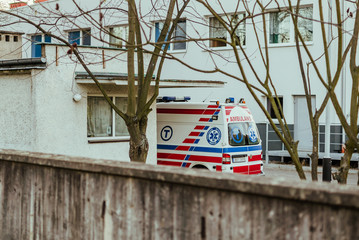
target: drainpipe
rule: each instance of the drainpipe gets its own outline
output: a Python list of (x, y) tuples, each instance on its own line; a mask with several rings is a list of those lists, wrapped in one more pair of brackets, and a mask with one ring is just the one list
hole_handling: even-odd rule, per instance
[(266, 148), (265, 161), (268, 166), (269, 162), (269, 148), (268, 150), (269, 142), (268, 144), (269, 136), (268, 138), (269, 132), (269, 123), (270, 122), (266, 121), (266, 136), (265, 143), (266, 141), (265, 146)]

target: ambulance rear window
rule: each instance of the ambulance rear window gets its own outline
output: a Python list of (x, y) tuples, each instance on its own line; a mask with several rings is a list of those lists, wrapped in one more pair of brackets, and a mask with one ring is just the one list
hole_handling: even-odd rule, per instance
[(228, 128), (229, 144), (233, 146), (238, 146), (253, 145), (258, 144), (260, 140), (257, 128), (256, 127), (255, 123), (251, 122), (241, 122), (237, 123), (230, 123), (228, 124)]

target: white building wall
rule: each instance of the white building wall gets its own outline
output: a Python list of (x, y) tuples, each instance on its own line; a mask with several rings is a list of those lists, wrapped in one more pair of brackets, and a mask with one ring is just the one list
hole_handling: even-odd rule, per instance
[(1, 128), (0, 135), (0, 144), (2, 148), (25, 150), (33, 150), (36, 141), (34, 137), (35, 131), (34, 108), (34, 104), (31, 74), (23, 74), (21, 75), (0, 75), (1, 78), (0, 83), (0, 124)]
[[(216, 89), (211, 88), (165, 89), (160, 89), (160, 95), (181, 95), (191, 96), (194, 102), (213, 99), (224, 101), (226, 97), (245, 98), (257, 122), (266, 122), (265, 117), (243, 84), (219, 73), (207, 74), (191, 70), (176, 61), (166, 60), (161, 79), (215, 80), (228, 82), (225, 87)], [(43, 91), (48, 89), (49, 94), (45, 96), (38, 96), (36, 100), (38, 104), (46, 100), (52, 103), (56, 108), (45, 108), (40, 111), (42, 118), (37, 120), (40, 125), (48, 130), (49, 121), (45, 115), (50, 112), (63, 114), (64, 121), (59, 122), (60, 127), (77, 135), (86, 134), (86, 125), (79, 126), (74, 130), (63, 124), (70, 121), (75, 117), (66, 116), (71, 112), (79, 113), (83, 111), (86, 95), (83, 91), (84, 86), (78, 86), (67, 79), (62, 82), (53, 81), (54, 76), (49, 73), (50, 76), (42, 76), (36, 79), (36, 91)], [(269, 50), (271, 75), (279, 96), (283, 96), (285, 115), (289, 124), (294, 124), (294, 96), (304, 94), (296, 50), (295, 43), (280, 45), (270, 46)], [(186, 50), (177, 52), (169, 52), (191, 66), (205, 70), (212, 70), (215, 66), (211, 58), (215, 59), (216, 65), (227, 72), (240, 77), (240, 72), (237, 66), (233, 61), (233, 52), (229, 49), (213, 49), (215, 54), (210, 55), (205, 48), (200, 48), (195, 42), (188, 42)], [(187, 33), (189, 37), (197, 37), (207, 38), (209, 30), (208, 23), (209, 12), (196, 2), (192, 0), (190, 9), (184, 15), (187, 20)], [(65, 139), (70, 138), (65, 133), (55, 132), (63, 140), (43, 138), (47, 139), (36, 145), (45, 149), (49, 141), (57, 141), (62, 151), (75, 152), (75, 148), (82, 149), (88, 154), (95, 152), (102, 148), (117, 148), (115, 143), (106, 143), (104, 147), (99, 144), (88, 144), (85, 139), (72, 140), (75, 147), (68, 147), (69, 143)], [(246, 43), (245, 50), (253, 63), (258, 75), (263, 79), (266, 73), (263, 65), (260, 60), (259, 51), (252, 25), (247, 22), (246, 29)], [(346, 114), (349, 110), (351, 86), (350, 73), (346, 62), (342, 76), (342, 80), (337, 87), (336, 92)], [(308, 47), (318, 61), (320, 69), (325, 77), (324, 63), (321, 32), (319, 23), (313, 23), (313, 41)], [(313, 69), (310, 68), (311, 91), (316, 98), (316, 106), (318, 109), (327, 91), (320, 82)], [(116, 13), (117, 15), (105, 14), (104, 26), (127, 23), (125, 14)], [(144, 36), (154, 41), (154, 31), (153, 22), (162, 18), (154, 13), (148, 15), (142, 14), (152, 23), (145, 30)], [(74, 6), (71, 0), (59, 0), (46, 2), (53, 10), (58, 2), (62, 11), (73, 11)], [(49, 65), (53, 73), (67, 74), (69, 79), (73, 79), (73, 67), (71, 62), (61, 70), (53, 63)], [(106, 66), (106, 71), (126, 73), (127, 71), (125, 60), (118, 66)], [(313, 5), (313, 17), (318, 19), (319, 9), (318, 0), (305, 0), (302, 5)], [(59, 29), (68, 30), (89, 26), (78, 19), (76, 25), (67, 24), (59, 25)], [(331, 46), (331, 64), (335, 67), (337, 54), (336, 45), (336, 39)], [(234, 1), (220, 1), (227, 12), (234, 12)], [(35, 28), (23, 25), (19, 26), (27, 34), (24, 40), (36, 32)], [(74, 92), (81, 92), (85, 98), (78, 103), (72, 103), (72, 96)], [(99, 3), (91, 1), (77, 1), (88, 9)], [(342, 6), (344, 18), (348, 8), (354, 11), (351, 4), (344, 1)], [(339, 124), (339, 122), (330, 103), (331, 110), (331, 124)], [(24, 56), (31, 56), (31, 49), (29, 43), (23, 46)], [(146, 12), (149, 8), (151, 1), (140, 1), (142, 10)], [(54, 49), (47, 53), (48, 62), (54, 61)], [(92, 45), (97, 46), (105, 46), (107, 45), (92, 38)], [(353, 19), (349, 19), (344, 28), (350, 32)], [(81, 122), (86, 114), (82, 112), (73, 120)], [(67, 93), (62, 96), (56, 96), (55, 89), (60, 89)], [(325, 0), (324, 16), (328, 17), (327, 4)], [(91, 67), (97, 71), (103, 71), (100, 65)], [(324, 112), (319, 123), (324, 124), (326, 112)], [(101, 35), (94, 27), (92, 33), (97, 36)], [(253, 75), (249, 74), (252, 83), (257, 84)], [(257, 94), (265, 104), (265, 99), (262, 93)], [(276, 9), (275, 1), (268, 9)], [(121, 149), (127, 157), (128, 149)], [(344, 41), (348, 42), (350, 34), (349, 32)], [(193, 13), (198, 14), (198, 18), (193, 19)], [(58, 105), (62, 102), (66, 103), (67, 107)], [(216, 10), (222, 11), (217, 3)], [(152, 137), (150, 128), (147, 136)], [(44, 84), (44, 79), (52, 79)], [(50, 92), (55, 96), (49, 99)], [(43, 137), (47, 132), (39, 133)], [(304, 63), (309, 61), (305, 56)], [(263, 30), (258, 26), (259, 33)], [(107, 5), (113, 1), (106, 1)], [(65, 58), (59, 60), (66, 62)], [(155, 124), (149, 124), (149, 128)], [(65, 30), (63, 37), (67, 34)], [(121, 1), (116, 1), (117, 5)], [(261, 38), (262, 45), (264, 40)]]
[[(105, 142), (89, 143), (87, 136), (87, 95), (101, 95), (95, 84), (84, 85), (75, 83), (75, 71), (85, 71), (65, 53), (69, 48), (48, 45), (44, 48), (48, 66), (45, 70), (32, 70), (31, 74), (22, 75), (14, 73), (10, 75), (2, 75), (0, 82), (0, 126), (4, 126), (0, 132), (0, 148), (18, 149), (39, 152), (108, 159), (123, 161), (129, 161), (129, 141), (115, 142)], [(149, 116), (147, 135), (149, 143), (148, 164), (156, 164), (156, 116), (154, 110)], [(96, 72), (106, 71), (111, 72), (117, 72), (125, 67), (125, 63), (107, 61), (105, 70), (101, 62), (102, 55), (98, 56), (94, 54), (91, 60), (100, 64), (90, 65), (91, 69)], [(110, 95), (119, 96), (126, 96), (127, 86), (105, 85)], [(106, 56), (112, 57), (122, 52), (106, 50)], [(78, 102), (72, 101), (74, 94), (82, 94), (82, 99)], [(85, 51), (95, 53), (99, 50), (89, 48)], [(58, 64), (56, 64), (56, 48), (58, 48)]]
[[(270, 70), (272, 80), (277, 90), (278, 96), (283, 96), (284, 102), (284, 110), (286, 118), (289, 124), (293, 124), (294, 120), (294, 96), (299, 95), (304, 95), (304, 91), (295, 44), (294, 42), (289, 44), (273, 44), (269, 46)], [(162, 78), (169, 78), (178, 72), (181, 74), (174, 77), (189, 79), (193, 78), (200, 79), (208, 79), (219, 80), (227, 82), (226, 87), (219, 89), (186, 89), (185, 91), (174, 89), (161, 89), (160, 95), (177, 95), (185, 93), (197, 101), (202, 101), (205, 99), (218, 99), (222, 101), (227, 97), (232, 96), (238, 100), (243, 97), (246, 101), (252, 112), (257, 122), (267, 121), (265, 116), (259, 108), (243, 83), (226, 76), (219, 74), (203, 74), (183, 67), (173, 61), (167, 61), (162, 73)], [(190, 66), (205, 70), (212, 70), (216, 67), (220, 68), (226, 72), (239, 77), (241, 76), (238, 66), (234, 61), (233, 50), (229, 48), (222, 48), (210, 49), (215, 53), (211, 55), (204, 50), (199, 48), (195, 43), (189, 41), (187, 50), (182, 53), (172, 53)], [(257, 74), (263, 79), (265, 78), (266, 70), (260, 58), (258, 46), (253, 26), (247, 22), (246, 27), (246, 43), (245, 50), (247, 54), (251, 59)], [(313, 42), (307, 45), (314, 57), (318, 59), (319, 68), (326, 78), (324, 60), (321, 56), (323, 52), (321, 31), (319, 23), (313, 23)], [(316, 97), (316, 105), (318, 108), (326, 94), (326, 90), (320, 82), (312, 67), (310, 69), (311, 91)], [(204, 21), (197, 23), (192, 23), (187, 25), (187, 34), (191, 37), (197, 38), (201, 36), (204, 38), (209, 37), (208, 21)], [(319, 19), (318, 1), (302, 1), (303, 5), (313, 5), (313, 18)], [(229, 14), (234, 11), (234, 1), (222, 1), (223, 7)], [(331, 63), (335, 69), (336, 43), (334, 40), (332, 50)], [(209, 12), (199, 7), (194, 8), (203, 16), (211, 16)], [(257, 18), (257, 30), (260, 35), (262, 30), (260, 18)], [(339, 123), (332, 106), (332, 123)], [(248, 74), (251, 83), (259, 86), (252, 74)], [(337, 89), (339, 99), (342, 94), (339, 85)], [(310, 61), (303, 53), (305, 65)], [(322, 124), (325, 120), (325, 113), (324, 112), (321, 119)], [(258, 94), (265, 103), (265, 97), (260, 93)], [(264, 39), (260, 38), (262, 46), (264, 46)], [(217, 3), (217, 11), (222, 12), (219, 6)], [(271, 9), (277, 9), (274, 4)], [(214, 65), (212, 58), (216, 59)], [(243, 54), (240, 58), (244, 61)], [(190, 13), (186, 16), (190, 19)], [(246, 70), (250, 69), (247, 64)], [(267, 23), (267, 30), (270, 28)], [(326, 17), (328, 13), (324, 11)], [(269, 15), (266, 20), (269, 21)], [(345, 89), (351, 89), (349, 86)], [(263, 52), (265, 48), (261, 48)]]

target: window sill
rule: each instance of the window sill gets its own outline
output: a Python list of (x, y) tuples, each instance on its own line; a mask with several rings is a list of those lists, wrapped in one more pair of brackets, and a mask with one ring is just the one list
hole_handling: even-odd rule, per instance
[(187, 49), (181, 49), (177, 50), (168, 50), (167, 53), (171, 54), (182, 53), (186, 53), (187, 51)]
[(118, 142), (129, 142), (130, 138), (129, 136), (125, 136), (123, 137), (89, 137), (88, 139), (88, 143), (101, 143)]
[[(287, 47), (295, 47), (296, 45), (295, 41), (293, 44), (293, 42), (291, 43), (270, 43), (268, 44), (268, 48), (272, 48)], [(308, 46), (312, 46), (313, 44), (312, 40), (311, 42), (306, 42), (307, 47)], [(301, 46), (304, 44), (300, 43), (298, 44)]]
[[(226, 47), (210, 47), (206, 50), (202, 50), (206, 52), (213, 51), (229, 51), (233, 50), (233, 48), (229, 46), (224, 46)], [(246, 45), (241, 47), (244, 49), (246, 49)], [(240, 49), (239, 45), (238, 47), (237, 45), (236, 49)]]

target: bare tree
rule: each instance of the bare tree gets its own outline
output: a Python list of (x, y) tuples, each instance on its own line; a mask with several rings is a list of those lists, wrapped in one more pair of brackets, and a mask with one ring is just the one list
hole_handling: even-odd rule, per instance
[[(271, 72), (272, 58), (269, 45), (269, 41), (286, 41), (289, 36), (279, 31), (271, 37), (276, 39), (268, 39), (268, 32), (272, 31), (267, 24), (270, 17), (276, 17), (278, 21), (285, 21), (291, 18), (295, 34), (295, 43), (299, 67), (308, 109), (310, 126), (311, 126), (313, 144), (310, 156), (312, 163), (311, 179), (315, 181), (319, 178), (317, 172), (319, 153), (319, 120), (327, 105), (329, 98), (331, 99), (341, 122), (349, 138), (347, 143), (348, 149), (344, 157), (348, 165), (351, 156), (350, 152), (356, 145), (356, 134), (357, 114), (354, 110), (357, 106), (358, 92), (353, 92), (352, 97), (351, 125), (345, 124), (345, 117), (341, 110), (340, 104), (336, 98), (335, 89), (348, 54), (351, 48), (351, 68), (355, 69), (352, 63), (355, 59), (354, 46), (356, 37), (355, 26), (352, 39), (345, 43), (343, 41), (343, 36), (347, 32), (342, 27), (347, 18), (343, 19), (340, 14), (342, 12), (340, 0), (335, 0), (333, 5), (323, 6), (323, 1), (319, 0), (319, 7), (316, 12), (319, 17), (314, 19), (313, 8), (301, 7), (302, 1), (298, 1), (294, 4), (290, 1), (281, 2), (277, 1), (232, 1), (231, 10), (226, 9), (225, 4), (218, 0), (195, 0), (206, 8), (211, 16), (210, 22), (211, 28), (219, 28), (228, 34), (229, 38), (215, 36), (210, 34), (209, 38), (189, 38), (194, 41), (211, 55), (213, 60), (213, 69), (202, 69), (187, 65), (191, 69), (209, 73), (218, 72), (243, 83), (267, 118), (271, 126), (284, 145), (290, 156), (301, 179), (306, 179), (298, 153), (298, 143), (292, 135), (280, 102), (277, 87), (278, 81), (273, 77)], [(206, 41), (215, 42), (220, 46), (230, 46), (234, 57), (228, 62), (235, 63), (241, 75), (235, 75), (223, 70), (216, 60), (218, 56), (222, 59), (227, 59), (206, 45)], [(312, 105), (312, 83), (320, 81), (328, 93), (321, 100), (320, 108), (315, 109)], [(245, 47), (245, 36), (240, 35), (242, 26), (250, 27), (254, 33), (256, 38), (251, 40), (257, 44), (256, 53), (249, 53)], [(309, 39), (313, 37), (313, 24), (319, 24), (321, 31), (320, 43), (322, 48), (320, 52), (311, 50), (307, 43)], [(273, 119), (258, 94), (265, 96), (271, 104), (277, 123)], [(327, 9), (336, 13), (335, 17), (330, 19), (324, 16), (323, 9)], [(336, 65), (330, 58), (331, 49), (337, 49)], [(335, 29), (335, 33), (328, 34), (329, 27)], [(312, 29), (302, 30), (310, 25)], [(255, 63), (260, 58), (261, 64)], [(181, 59), (177, 60), (186, 65)], [(354, 82), (353, 86), (358, 86)]]
[[(124, 1), (102, 1), (91, 8), (86, 5), (81, 5), (82, 2), (71, 0), (75, 8), (72, 12), (67, 9), (62, 9), (61, 2), (56, 3), (54, 9), (45, 4), (35, 7), (30, 7), (29, 11), (8, 11), (0, 10), (3, 15), (12, 17), (13, 21), (11, 23), (7, 22), (6, 25), (17, 24), (21, 23), (33, 26), (40, 32), (53, 38), (69, 47), (68, 53), (75, 55), (77, 60), (83, 67), (95, 83), (107, 101), (117, 114), (125, 121), (130, 137), (130, 150), (129, 154), (131, 161), (145, 162), (147, 157), (148, 149), (148, 142), (146, 134), (148, 115), (151, 111), (151, 107), (157, 98), (161, 71), (165, 58), (168, 44), (170, 44), (166, 39), (170, 39), (176, 27), (179, 20), (187, 5), (190, 0), (171, 0), (165, 3), (161, 1), (151, 1), (151, 8), (147, 11), (163, 22), (163, 26), (156, 42), (151, 42), (151, 39), (146, 30), (152, 23), (147, 21), (142, 12), (141, 5), (141, 1), (130, 0)], [(66, 26), (76, 26), (81, 30), (83, 23), (101, 33), (109, 35), (126, 43), (127, 64), (128, 78), (127, 111), (121, 111), (114, 103), (96, 77), (78, 46), (70, 42), (63, 33)], [(104, 25), (106, 18), (117, 16), (127, 16), (129, 29), (128, 39), (111, 33)], [(109, 44), (108, 39), (93, 35), (99, 41), (105, 44)], [(151, 91), (151, 82), (155, 82), (154, 91)], [(149, 62), (145, 63), (144, 56), (149, 56)]]

